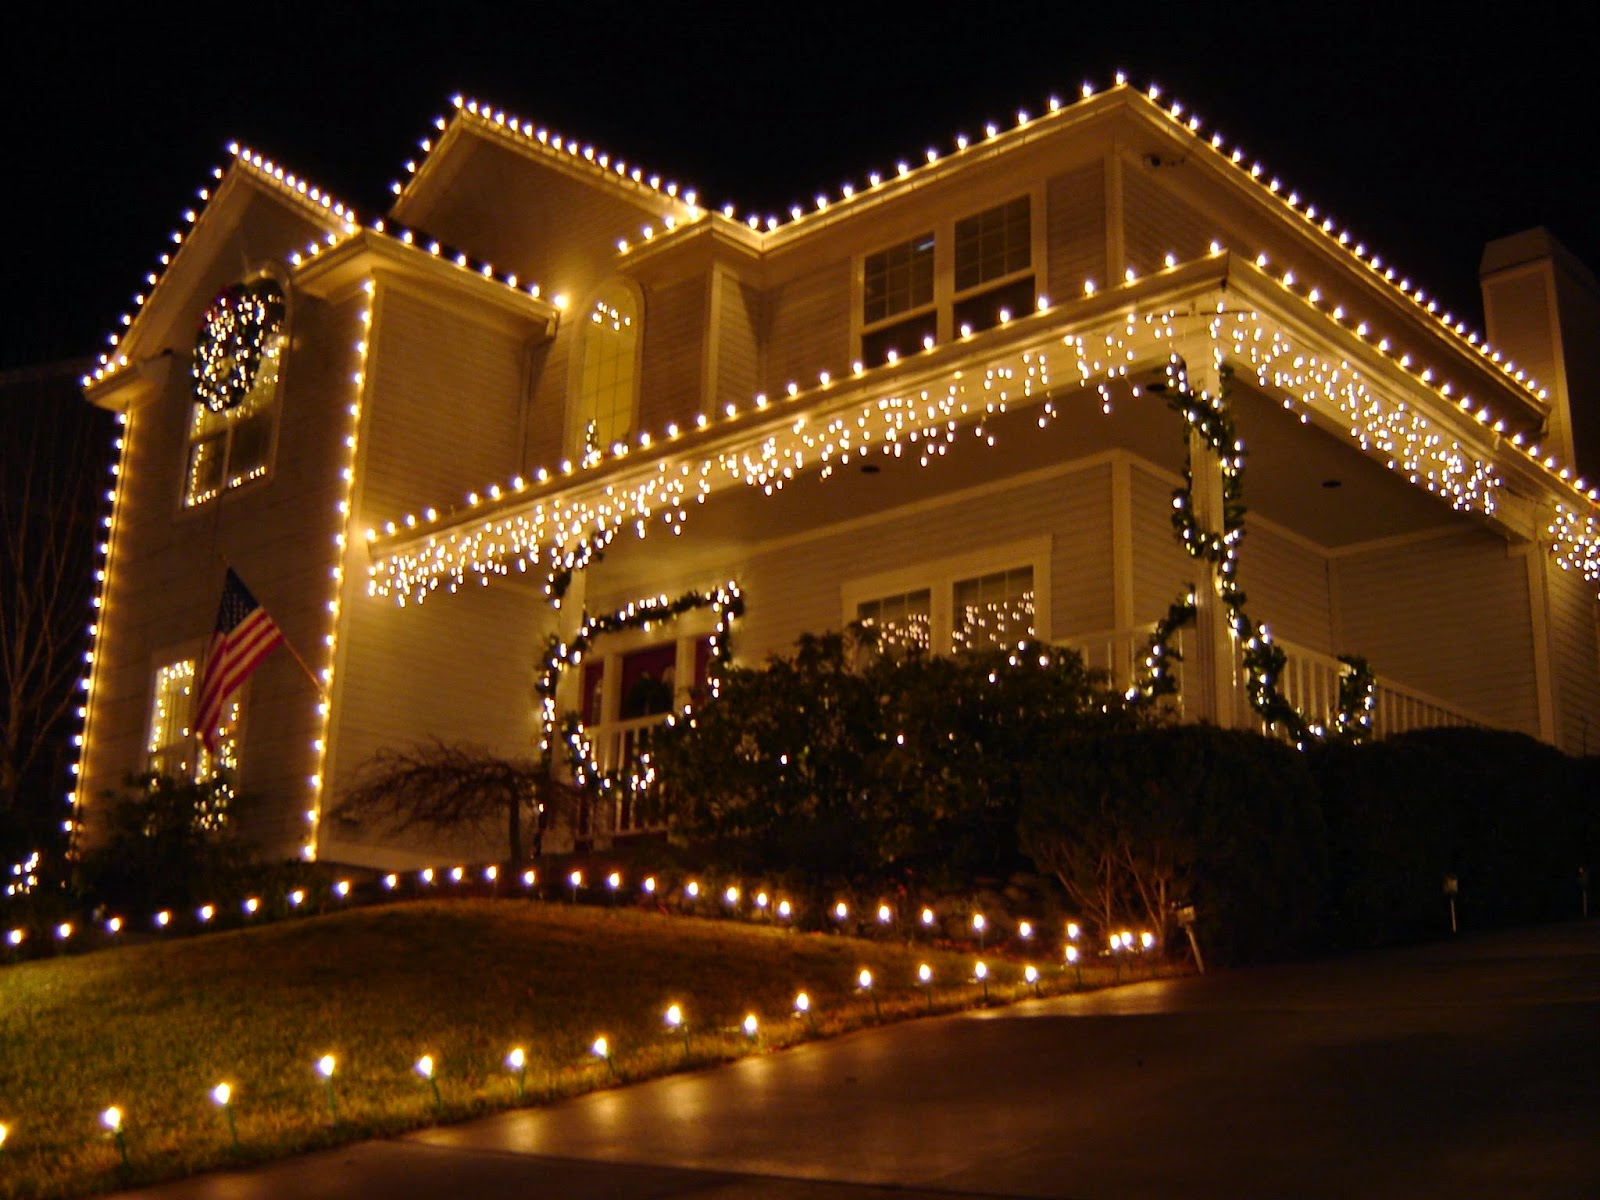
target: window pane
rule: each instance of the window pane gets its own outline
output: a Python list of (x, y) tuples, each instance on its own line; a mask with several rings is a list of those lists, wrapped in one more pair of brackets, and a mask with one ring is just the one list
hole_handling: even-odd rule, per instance
[(215, 496), (221, 487), (222, 475), (227, 436), (225, 432), (194, 442), (191, 447), (185, 485), (185, 504), (190, 505), (200, 504)]
[(931, 592), (927, 588), (917, 591), (861, 603), (858, 607), (857, 619), (864, 625), (878, 630), (882, 644), (927, 652), (931, 647)]
[(232, 487), (266, 475), (272, 434), (273, 412), (269, 409), (242, 417), (234, 426), (228, 458), (228, 486)]
[(923, 350), (925, 339), (934, 337), (937, 329), (937, 314), (932, 310), (898, 323), (864, 334), (862, 338), (862, 363), (869, 367), (883, 364), (892, 349), (900, 358)]
[(954, 587), (953, 644), (956, 651), (992, 648), (1010, 648), (1034, 635), (1034, 600), (1032, 567), (1025, 567), (957, 582)]
[(1025, 196), (957, 222), (955, 228), (955, 285), (958, 292), (1027, 268), (1031, 262), (1031, 236), (1029, 198)]
[(1033, 276), (1029, 275), (968, 296), (955, 302), (952, 308), (952, 322), (955, 333), (962, 336), (991, 328), (1001, 322), (1003, 312), (1010, 320), (1025, 316), (1034, 312), (1036, 301)]
[(576, 399), (569, 453), (580, 459), (595, 451), (603, 451), (628, 438), (634, 418), (635, 388), (635, 363), (639, 332), (638, 306), (632, 293), (627, 288), (613, 287), (597, 299), (579, 335), (581, 371)]
[(929, 233), (865, 257), (864, 263), (863, 322), (869, 324), (931, 303), (933, 298), (933, 235)]

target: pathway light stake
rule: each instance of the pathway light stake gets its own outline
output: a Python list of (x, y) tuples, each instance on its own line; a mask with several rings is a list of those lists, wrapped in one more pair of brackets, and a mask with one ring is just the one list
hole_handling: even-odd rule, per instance
[(684, 891), (685, 900), (687, 905), (692, 908), (694, 902), (698, 899), (700, 892), (700, 886), (698, 882), (694, 880), (689, 880), (685, 886)]
[(63, 922), (56, 927), (55, 933), (58, 944), (58, 949), (66, 944), (73, 934), (74, 928), (70, 922)]
[(618, 1076), (610, 1050), (608, 1038), (604, 1035), (597, 1037), (591, 1047), (591, 1053), (604, 1061), (613, 1080), (617, 1080)]
[(837, 901), (833, 909), (833, 913), (834, 919), (842, 925), (847, 919), (849, 915), (849, 909), (847, 904), (843, 901)]
[(526, 1053), (522, 1047), (515, 1047), (510, 1051), (505, 1060), (508, 1068), (516, 1074), (517, 1099), (520, 1103), (525, 1097)]
[(985, 1005), (989, 1002), (988, 979), (988, 968), (983, 961), (979, 960), (974, 967), (975, 979), (982, 985), (982, 1000)]
[(657, 889), (657, 883), (654, 876), (648, 876), (642, 882), (641, 887), (644, 892), (649, 895), (654, 895)]
[(740, 896), (740, 889), (735, 885), (729, 885), (724, 892), (724, 903), (737, 915)]
[(158, 912), (154, 915), (153, 920), (158, 929), (165, 929), (170, 925), (171, 915), (169, 911), (163, 910)]
[(241, 1149), (231, 1105), (231, 1086), (224, 1082), (216, 1085), (210, 1093), (213, 1100), (223, 1112), (233, 1147), (235, 1151)]
[(673, 1003), (665, 1010), (664, 1019), (669, 1029), (682, 1032), (684, 1047), (684, 1057), (686, 1064), (690, 1056), (690, 1033), (681, 1008), (679, 1004)]
[(611, 901), (614, 905), (622, 882), (622, 878), (620, 872), (616, 871), (612, 871), (607, 877), (607, 886), (611, 896)]
[(535, 870), (529, 869), (523, 872), (521, 876), (523, 887), (530, 889), (535, 885), (537, 877)]
[(351, 890), (351, 884), (349, 880), (341, 880), (336, 883), (333, 890), (341, 899), (348, 898)]
[(465, 873), (465, 868), (459, 865), (450, 870), (450, 878), (452, 882), (459, 885), (464, 881)]
[(932, 985), (933, 973), (929, 963), (920, 963), (917, 969), (917, 982), (924, 990), (928, 1013), (933, 1013)]
[(1069, 941), (1076, 942), (1081, 935), (1081, 926), (1075, 921), (1068, 921), (1065, 927), (1066, 935)]
[(977, 936), (979, 943), (980, 951), (984, 948), (987, 924), (985, 917), (980, 913), (974, 913), (972, 920), (972, 927)]
[(120, 917), (113, 916), (106, 921), (104, 926), (107, 933), (113, 935), (120, 933), (124, 923)]
[(1026, 920), (1019, 922), (1018, 933), (1020, 939), (1026, 941), (1031, 939), (1034, 931), (1032, 923)]
[(12, 960), (16, 961), (20, 955), (20, 948), (26, 937), (26, 932), (20, 928), (13, 928), (7, 933), (6, 941), (9, 948)]
[(417, 1060), (414, 1068), (419, 1075), (428, 1082), (432, 1091), (435, 1104), (436, 1113), (442, 1114), (442, 1097), (437, 1083), (434, 1060), (431, 1055), (424, 1055)]
[(305, 896), (305, 892), (301, 889), (295, 889), (289, 893), (288, 899), (291, 907), (297, 908), (304, 902)]
[(785, 899), (779, 901), (776, 911), (779, 919), (786, 921), (791, 917), (793, 909), (789, 900)]
[(794, 1005), (796, 1016), (805, 1018), (808, 1022), (811, 1031), (814, 1036), (817, 1032), (817, 1027), (809, 996), (806, 992), (802, 991), (797, 994)]
[(769, 906), (770, 900), (767, 892), (763, 891), (759, 891), (755, 898), (755, 904), (759, 914), (763, 917), (766, 916)]
[(8, 1128), (4, 1123), (0, 1123), (0, 1152), (3, 1152), (4, 1147), (8, 1134)]
[(893, 912), (889, 905), (885, 903), (880, 903), (877, 910), (877, 919), (880, 925), (889, 926), (893, 924)]
[(575, 905), (577, 900), (578, 892), (583, 883), (583, 875), (581, 870), (574, 870), (569, 873), (568, 879), (568, 883), (571, 890), (571, 901)]
[(1443, 889), (1449, 906), (1451, 933), (1455, 935), (1458, 931), (1456, 907), (1456, 897), (1458, 893), (1458, 881), (1455, 875), (1447, 875), (1444, 879)]
[(1039, 974), (1037, 968), (1030, 964), (1024, 967), (1024, 979), (1025, 983), (1031, 986), (1036, 997), (1040, 995)]
[(755, 1042), (758, 1036), (759, 1028), (758, 1018), (753, 1013), (746, 1015), (742, 1023), (742, 1030), (748, 1041)]
[(339, 1120), (333, 1078), (336, 1067), (336, 1058), (331, 1054), (325, 1054), (318, 1062), (316, 1068), (324, 1082), (330, 1113), (331, 1123), (336, 1125)]
[(921, 923), (924, 929), (931, 931), (935, 923), (936, 918), (932, 908), (924, 906), (921, 911), (920, 916)]
[(872, 1000), (875, 1021), (881, 1020), (881, 1013), (878, 999), (873, 988), (873, 977), (871, 971), (863, 967), (858, 974), (858, 988), (867, 993)]
[(1080, 958), (1080, 953), (1077, 946), (1069, 944), (1065, 949), (1065, 962), (1074, 968), (1076, 977), (1075, 987), (1082, 989), (1082, 968)]
[(101, 1121), (111, 1134), (119, 1151), (123, 1171), (129, 1170), (130, 1164), (125, 1140), (122, 1111), (117, 1107), (112, 1106), (104, 1110), (101, 1115)]
[(492, 885), (496, 883), (498, 879), (498, 867), (495, 865), (488, 865), (483, 872), (483, 878), (485, 882)]
[(247, 916), (251, 916), (255, 915), (259, 912), (260, 902), (258, 897), (249, 897), (243, 902), (242, 906), (243, 910)]
[(419, 881), (424, 885), (430, 885), (433, 883), (435, 876), (434, 868), (428, 867), (419, 872)]
[(197, 916), (201, 923), (209, 923), (215, 914), (215, 907), (209, 903), (200, 907), (197, 911)]

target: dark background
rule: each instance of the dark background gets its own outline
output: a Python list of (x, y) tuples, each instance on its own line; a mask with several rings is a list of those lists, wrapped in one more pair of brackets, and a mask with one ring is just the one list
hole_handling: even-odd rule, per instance
[(1255, 159), (1476, 325), (1476, 264), (1485, 240), (1543, 222), (1589, 264), (1600, 264), (1593, 189), (1599, 157), (1590, 44), (1560, 11), (1527, 4), (1399, 11), (1392, 5), (1182, 6), (1049, 4), (884, 6), (822, 4), (489, 4), (205, 4), (100, 16), (74, 5), (12, 12), (0, 37), (6, 130), (1, 171), (9, 201), (0, 367), (97, 353), (231, 139), (245, 142), (373, 218), (451, 94), (461, 91), (698, 188), (702, 202), (772, 213), (938, 145), (1058, 94), (1068, 100), (1085, 79), (1103, 88), (1120, 67), (1140, 86), (1155, 81)]

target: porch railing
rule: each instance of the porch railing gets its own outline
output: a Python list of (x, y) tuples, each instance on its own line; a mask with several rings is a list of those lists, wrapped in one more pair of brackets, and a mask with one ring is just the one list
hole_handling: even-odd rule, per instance
[[(1286, 698), (1309, 720), (1330, 727), (1338, 708), (1339, 682), (1346, 667), (1335, 657), (1277, 638), (1275, 643), (1286, 652), (1286, 661), (1279, 685)], [(1373, 717), (1373, 735), (1380, 738), (1425, 727), (1486, 727), (1492, 723), (1420, 690), (1410, 688), (1379, 676), (1376, 685), (1376, 705)]]
[(594, 813), (595, 834), (625, 835), (663, 829), (665, 824), (651, 808), (625, 784), (627, 777), (636, 770), (650, 731), (665, 723), (665, 713), (589, 726), (585, 731), (597, 762), (603, 772), (620, 778), (622, 783), (610, 801)]
[[(1087, 667), (1107, 671), (1118, 690), (1124, 690), (1146, 670), (1145, 660), (1155, 623), (1128, 628), (1099, 631), (1068, 637), (1058, 644), (1080, 652)], [(1177, 653), (1169, 659), (1168, 668), (1172, 673), (1177, 689), (1172, 699), (1179, 713), (1183, 712), (1185, 689), (1184, 673), (1186, 656), (1192, 643), (1190, 630), (1180, 629), (1168, 644)]]

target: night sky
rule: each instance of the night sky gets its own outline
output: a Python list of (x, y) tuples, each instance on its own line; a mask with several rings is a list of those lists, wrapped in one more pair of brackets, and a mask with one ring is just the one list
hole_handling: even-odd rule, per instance
[(1324, 17), (1257, 15), (1252, 5), (1159, 7), (1056, 4), (881, 6), (588, 3), (582, 16), (556, 6), (457, 0), (447, 5), (191, 5), (179, 16), (125, 15), (96, 21), (59, 4), (26, 36), (8, 28), (0, 71), (9, 129), (3, 170), (13, 204), (0, 335), (0, 368), (97, 353), (230, 140), (241, 140), (372, 217), (450, 95), (461, 92), (698, 188), (703, 202), (773, 213), (952, 140), (1091, 81), (1103, 88), (1120, 68), (1138, 85), (1155, 81), (1227, 138), (1455, 310), (1477, 317), (1476, 265), (1484, 240), (1543, 223), (1590, 265), (1600, 268), (1594, 182), (1600, 171), (1589, 48), (1562, 19), (1536, 5), (1501, 6), (1522, 28), (1471, 23), (1466, 6), (1415, 19), (1347, 6), (1291, 6)]

